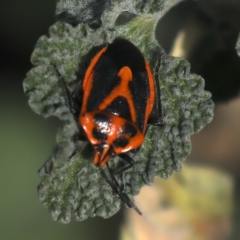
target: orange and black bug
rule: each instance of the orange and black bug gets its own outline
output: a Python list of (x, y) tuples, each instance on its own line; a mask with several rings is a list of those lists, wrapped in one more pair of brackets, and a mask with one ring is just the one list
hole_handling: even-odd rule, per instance
[[(148, 124), (160, 125), (162, 116), (161, 112), (160, 91), (158, 81), (155, 81), (150, 68), (139, 49), (129, 41), (124, 39), (115, 39), (112, 43), (102, 48), (95, 56), (88, 67), (83, 80), (78, 81), (78, 86), (72, 93), (55, 65), (54, 67), (58, 76), (62, 83), (71, 113), (75, 116), (79, 129), (79, 139), (88, 141), (94, 150), (94, 154), (93, 163), (101, 168), (106, 164), (112, 178), (112, 186), (120, 198), (128, 207), (132, 207), (140, 214), (139, 210), (126, 194), (124, 190), (123, 172), (134, 166), (134, 161), (127, 153), (129, 152), (136, 153), (140, 148), (144, 141), (144, 137), (146, 133)], [(117, 154), (126, 164), (122, 167), (117, 169), (109, 169), (108, 161)], [(158, 115), (155, 119), (151, 114), (155, 103), (158, 109)], [(73, 156), (77, 151), (70, 155)]]

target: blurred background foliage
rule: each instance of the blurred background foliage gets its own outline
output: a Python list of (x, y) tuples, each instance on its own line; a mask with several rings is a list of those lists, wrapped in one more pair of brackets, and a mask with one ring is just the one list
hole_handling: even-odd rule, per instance
[[(235, 45), (240, 27), (240, 2), (232, 0), (201, 0), (197, 1), (185, 1), (170, 10), (159, 22), (156, 34), (159, 41), (168, 54), (187, 58), (192, 63), (192, 71), (203, 76), (206, 81), (206, 89), (212, 92), (216, 104), (214, 121), (202, 131), (192, 137), (193, 150), (186, 163), (194, 166), (187, 167), (183, 166), (182, 172), (174, 175), (169, 181), (156, 180), (155, 187), (147, 189), (152, 189), (152, 195), (157, 207), (163, 209), (177, 209), (179, 222), (182, 227), (183, 240), (190, 236), (188, 231), (195, 234), (196, 239), (215, 239), (240, 239), (239, 228), (239, 201), (240, 192), (239, 188), (240, 164), (240, 99), (238, 95), (240, 83), (240, 62), (235, 49)], [(52, 152), (55, 142), (55, 135), (60, 123), (56, 118), (46, 120), (32, 112), (27, 104), (27, 97), (23, 95), (22, 82), (26, 73), (31, 67), (30, 56), (37, 40), (42, 34), (47, 34), (49, 26), (54, 23), (55, 0), (32, 1), (2, 0), (0, 4), (0, 92), (0, 130), (1, 134), (0, 155), (0, 239), (7, 240), (24, 239), (28, 240), (32, 239), (47, 240), (57, 239), (61, 240), (70, 239), (118, 239), (123, 218), (123, 211), (108, 220), (97, 218), (81, 222), (75, 222), (65, 225), (53, 222), (47, 211), (38, 203), (36, 187), (39, 181), (37, 171)], [(160, 214), (161, 220), (150, 221), (160, 232), (161, 223), (175, 222), (176, 214), (171, 211)], [(190, 189), (197, 187), (187, 188), (193, 180), (193, 176), (199, 176), (200, 187), (206, 186), (205, 190), (199, 191), (198, 195), (204, 204), (200, 204)], [(147, 230), (147, 226), (140, 222), (138, 216), (133, 219), (128, 215), (136, 213), (131, 210), (126, 216), (127, 222), (139, 224), (142, 228)], [(151, 202), (147, 201), (143, 190), (137, 201), (144, 213), (144, 202), (151, 206)], [(176, 239), (170, 223), (164, 239)], [(198, 215), (200, 211), (206, 213), (199, 223), (194, 215)], [(141, 232), (142, 239), (155, 240), (146, 233)], [(197, 208), (190, 208), (190, 203), (194, 204), (197, 200)], [(214, 206), (219, 209), (219, 215), (215, 213)], [(219, 197), (219, 187), (221, 193), (225, 198)], [(219, 238), (219, 229), (223, 231)], [(183, 174), (179, 179), (177, 174)], [(156, 186), (157, 194), (153, 191)], [(188, 201), (181, 201), (186, 197)], [(205, 228), (212, 225), (214, 228)], [(143, 216), (140, 221), (145, 221)], [(159, 195), (159, 191), (165, 193)]]
[(138, 216), (132, 212), (128, 211), (125, 224), (122, 229), (122, 240), (160, 240), (164, 239), (179, 240), (221, 240), (228, 239), (231, 232), (231, 216), (233, 204), (233, 191), (232, 178), (227, 174), (221, 171), (210, 168), (197, 166), (190, 166), (183, 164), (183, 171), (179, 173), (174, 174), (170, 181), (165, 181), (159, 178), (156, 178), (153, 186), (149, 187), (144, 187), (141, 192), (136, 198), (136, 202), (144, 213), (142, 217)]

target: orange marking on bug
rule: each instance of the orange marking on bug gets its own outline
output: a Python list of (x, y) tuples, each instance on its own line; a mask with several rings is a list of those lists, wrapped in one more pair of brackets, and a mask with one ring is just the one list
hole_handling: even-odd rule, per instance
[(124, 153), (130, 151), (139, 147), (143, 144), (144, 140), (144, 135), (139, 131), (134, 137), (128, 138), (129, 142), (127, 145), (121, 148), (122, 147), (115, 148), (117, 147), (113, 147), (114, 149), (115, 154), (119, 154)]
[(101, 153), (96, 150), (95, 151), (94, 159), (93, 160), (93, 164), (100, 167), (104, 166), (107, 162), (112, 156), (113, 155), (109, 153), (109, 150), (111, 146), (106, 144), (106, 146), (103, 151), (102, 153)]
[(120, 79), (120, 84), (113, 89), (111, 93), (107, 96), (99, 106), (99, 109), (102, 110), (106, 109), (113, 101), (115, 99), (120, 96), (125, 97), (128, 103), (129, 104), (131, 117), (133, 122), (136, 122), (136, 112), (134, 106), (132, 95), (129, 89), (128, 85), (131, 80), (132, 82), (132, 73), (129, 67), (125, 66), (121, 68), (118, 74), (118, 76)]
[(103, 151), (101, 155), (100, 161), (102, 161), (106, 156), (110, 148), (110, 146), (111, 145), (107, 144), (103, 146), (105, 147), (104, 148)]
[(95, 154), (93, 162), (94, 164), (99, 166), (100, 167), (104, 166), (109, 159), (109, 158), (113, 157), (112, 156), (109, 152), (111, 146), (108, 144), (104, 144), (104, 147), (102, 152), (99, 152), (96, 148), (95, 150)]
[(136, 135), (132, 137), (125, 135), (122, 130), (123, 130), (124, 124), (128, 123), (129, 124), (136, 126), (136, 125), (120, 117), (113, 115), (111, 121), (111, 132), (112, 133), (108, 134), (107, 143), (108, 141), (111, 145), (117, 138), (122, 137), (127, 138), (129, 141), (129, 143), (125, 146), (122, 148), (115, 148), (114, 146), (114, 152), (117, 154), (124, 153), (122, 152), (127, 152), (140, 146), (141, 146), (144, 140), (144, 135), (139, 131), (137, 127), (136, 127), (138, 131)]
[[(149, 97), (147, 101), (147, 103), (145, 115), (144, 128), (143, 132), (145, 133), (148, 119), (150, 114), (151, 114), (153, 107), (155, 98), (154, 81), (152, 73), (150, 68), (147, 62), (145, 60), (145, 67), (147, 71), (149, 83), (150, 91)], [(157, 80), (158, 82), (158, 79)]]
[(97, 151), (95, 151), (94, 160), (93, 158), (93, 163), (94, 165), (98, 165), (100, 157), (100, 153)]
[(104, 149), (103, 155), (101, 157), (99, 164), (100, 167), (104, 166), (107, 162), (112, 156), (113, 155), (109, 153), (110, 147), (110, 145), (106, 145), (106, 147)]
[[(90, 143), (94, 146), (100, 145), (102, 144), (106, 145), (102, 153), (96, 151), (94, 156), (93, 163), (101, 167), (105, 165), (106, 163), (112, 156), (109, 152), (110, 147), (112, 147), (114, 154), (118, 154), (126, 152), (139, 147), (143, 144), (144, 138), (144, 134), (138, 130), (134, 123), (131, 122), (113, 114), (105, 113), (109, 117), (109, 121), (108, 126), (104, 126), (104, 129), (101, 129), (101, 125), (95, 123), (94, 118), (95, 114), (103, 112), (98, 110), (91, 112), (83, 114), (85, 115), (80, 115), (79, 120), (83, 128)], [(124, 124), (129, 124), (134, 125), (137, 129), (137, 133), (135, 136), (131, 137), (123, 133)], [(94, 128), (98, 129), (101, 131), (107, 131), (107, 139), (102, 141), (96, 138), (91, 134)], [(128, 138), (129, 142), (126, 146), (122, 147), (114, 147), (113, 142), (120, 137)]]
[(81, 112), (82, 113), (86, 112), (86, 107), (89, 96), (92, 88), (93, 76), (93, 70), (96, 64), (99, 60), (100, 58), (107, 49), (107, 47), (101, 49), (96, 56), (92, 59), (91, 63), (86, 72), (83, 82), (83, 88), (84, 92), (83, 96), (83, 100)]
[(95, 112), (91, 112), (89, 113), (81, 114), (79, 117), (79, 121), (81, 124), (86, 134), (89, 141), (93, 146), (96, 145), (100, 144), (99, 140), (95, 138), (92, 136), (92, 132), (94, 128), (96, 125), (94, 119)]

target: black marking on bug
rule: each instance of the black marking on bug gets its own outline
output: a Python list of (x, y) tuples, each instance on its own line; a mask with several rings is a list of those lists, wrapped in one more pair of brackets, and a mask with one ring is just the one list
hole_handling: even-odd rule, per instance
[(103, 113), (96, 113), (94, 116), (94, 120), (96, 124), (103, 124), (101, 123), (105, 124), (109, 124), (110, 119), (108, 115)]
[(125, 123), (123, 127), (123, 133), (131, 137), (135, 136), (137, 133), (138, 132), (136, 128), (133, 124), (127, 123)]
[(93, 137), (101, 141), (107, 140), (108, 135), (107, 134), (102, 132), (100, 129), (94, 128), (93, 127), (92, 133)]
[(114, 99), (114, 100), (105, 110), (110, 113), (121, 117), (127, 120), (132, 121), (130, 111), (130, 109), (127, 101), (124, 97), (120, 96)]
[(118, 139), (114, 140), (113, 145), (117, 148), (122, 148), (126, 146), (129, 142), (130, 141), (126, 138), (120, 137), (121, 138), (116, 138)]

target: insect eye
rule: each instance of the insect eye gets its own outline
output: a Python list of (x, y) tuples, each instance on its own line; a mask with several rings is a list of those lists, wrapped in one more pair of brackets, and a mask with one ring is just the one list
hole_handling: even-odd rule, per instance
[(113, 143), (114, 147), (118, 148), (122, 148), (126, 146), (129, 142), (130, 141), (126, 138), (120, 137), (121, 138), (117, 138), (116, 141), (115, 139)]

